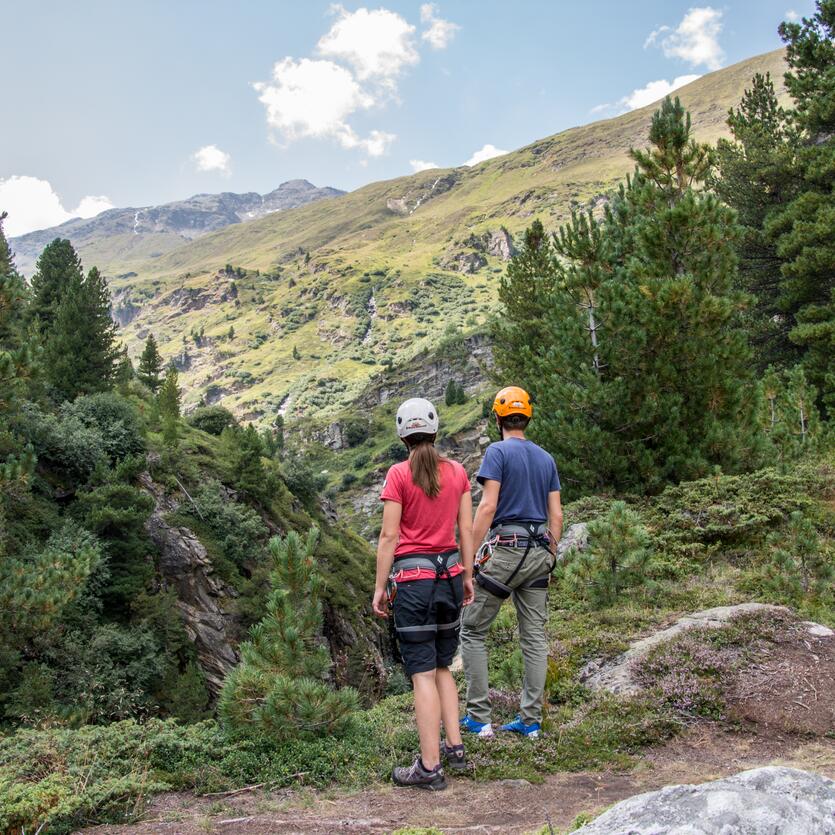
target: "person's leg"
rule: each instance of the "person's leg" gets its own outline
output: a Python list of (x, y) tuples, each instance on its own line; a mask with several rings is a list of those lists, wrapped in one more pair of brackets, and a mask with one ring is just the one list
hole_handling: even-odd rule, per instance
[(462, 743), (459, 722), (459, 698), (456, 683), (448, 667), (439, 667), (436, 671), (435, 680), (440, 702), (441, 718), (444, 726), (446, 742), (450, 745), (458, 745)]
[(491, 722), (488, 677), (488, 658), (485, 643), (490, 626), (497, 615), (503, 601), (477, 585), (475, 601), (464, 609), (460, 640), (462, 657), (467, 685), (466, 698), (466, 713), (477, 722), (486, 723)]
[(547, 589), (518, 588), (513, 593), (512, 598), (517, 614), (521, 649), (524, 662), (524, 676), (520, 707), (520, 715), (525, 724), (533, 722), (540, 723), (542, 718), (542, 703), (547, 671), (547, 657), (548, 651), (545, 630), (547, 615)]
[[(420, 742), (421, 759), (424, 767), (429, 770), (434, 769), (440, 762), (440, 739), (441, 701), (436, 680), (437, 669), (413, 674), (412, 679), (414, 690), (414, 700), (417, 726)], [(455, 721), (457, 726), (457, 715)]]

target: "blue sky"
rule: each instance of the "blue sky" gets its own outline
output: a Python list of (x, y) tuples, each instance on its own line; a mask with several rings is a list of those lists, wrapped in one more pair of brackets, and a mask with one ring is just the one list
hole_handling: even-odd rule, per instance
[(647, 103), (680, 81), (781, 46), (776, 25), (787, 16), (811, 14), (812, 0), (733, 0), (727, 3), (660, 2), (485, 0), (369, 4), (259, 0), (236, 2), (81, 0), (73, 2), (5, 2), (3, 127), (0, 131), (0, 208), (10, 211), (6, 232), (13, 235), (108, 206), (142, 206), (218, 190), (266, 192), (292, 177), (350, 190), (370, 181), (410, 174), (421, 163), (451, 166), (467, 162), (479, 149), (510, 150), (564, 129)]

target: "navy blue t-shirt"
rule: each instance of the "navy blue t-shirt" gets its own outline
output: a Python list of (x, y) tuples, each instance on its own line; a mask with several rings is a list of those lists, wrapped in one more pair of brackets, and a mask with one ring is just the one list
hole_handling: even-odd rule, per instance
[(558, 473), (553, 457), (540, 447), (531, 441), (518, 438), (511, 438), (498, 442), (492, 443), (487, 449), (476, 479), (482, 484), (488, 479), (500, 482), (499, 498), (493, 525), (523, 521), (548, 522), (548, 493), (561, 490)]

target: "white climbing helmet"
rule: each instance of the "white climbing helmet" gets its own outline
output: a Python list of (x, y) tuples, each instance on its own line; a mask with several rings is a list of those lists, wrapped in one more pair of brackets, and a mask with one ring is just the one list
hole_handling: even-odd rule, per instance
[(440, 425), (437, 411), (431, 402), (422, 398), (412, 398), (400, 404), (396, 416), (396, 424), (398, 435), (401, 438), (420, 433), (427, 434), (436, 434)]

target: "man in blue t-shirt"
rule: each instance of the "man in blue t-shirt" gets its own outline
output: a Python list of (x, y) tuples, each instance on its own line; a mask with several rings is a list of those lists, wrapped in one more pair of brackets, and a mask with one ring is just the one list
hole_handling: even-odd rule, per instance
[(464, 610), (460, 642), (467, 684), (467, 713), (460, 723), (463, 729), (485, 737), (493, 736), (488, 685), (488, 662), (484, 640), (505, 599), (511, 598), (516, 609), (524, 668), (524, 677), (519, 716), (501, 729), (536, 738), (540, 732), (543, 695), (547, 669), (547, 643), (545, 631), (547, 616), (547, 590), (562, 526), (559, 476), (552, 456), (525, 437), (525, 430), (532, 416), (530, 395), (519, 387), (507, 387), (496, 394), (493, 410), (502, 439), (488, 447), (476, 479), (483, 485), (483, 494), (474, 521), (474, 540), (477, 544), (487, 537), (489, 558), (483, 561), (476, 579), (474, 602)]

